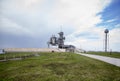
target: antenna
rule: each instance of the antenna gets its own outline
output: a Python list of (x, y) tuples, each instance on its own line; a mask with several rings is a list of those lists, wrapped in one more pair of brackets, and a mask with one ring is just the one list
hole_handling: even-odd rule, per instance
[(105, 49), (104, 46), (105, 48), (104, 44), (104, 40), (105, 40), (103, 37), (103, 50)]
[(47, 42), (48, 48), (50, 48), (50, 46), (49, 42)]
[(60, 27), (61, 33), (62, 31), (62, 24)]
[(109, 33), (108, 35), (108, 50), (110, 50), (110, 49), (109, 46), (110, 48), (109, 41)]

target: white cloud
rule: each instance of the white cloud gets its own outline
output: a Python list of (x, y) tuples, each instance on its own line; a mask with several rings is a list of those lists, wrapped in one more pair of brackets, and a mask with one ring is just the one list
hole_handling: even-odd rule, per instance
[[(67, 40), (66, 41), (67, 44), (73, 44), (78, 47), (79, 47), (79, 43), (84, 49), (88, 50), (96, 49), (100, 50), (103, 48), (103, 45), (104, 27), (97, 28), (96, 25), (97, 24), (101, 22), (102, 22), (101, 15), (96, 15), (101, 12), (109, 5), (112, 0), (51, 0), (53, 1), (45, 0), (5, 0), (7, 1), (2, 1), (1, 13), (5, 18), (2, 19), (2, 26), (0, 26), (0, 30), (3, 31), (16, 34), (18, 33), (21, 34), (25, 33), (27, 34), (41, 37), (42, 35), (47, 34), (50, 36), (51, 32), (59, 31), (59, 27), (62, 25), (63, 27), (63, 31), (66, 32), (73, 30), (72, 33), (66, 36)], [(115, 38), (110, 39), (114, 45), (115, 42), (116, 44), (115, 40), (118, 39), (118, 29), (115, 29), (111, 31), (111, 37), (115, 36), (113, 37)], [(82, 36), (80, 36), (78, 35), (85, 33), (87, 34)], [(64, 28), (65, 29), (67, 30), (64, 31)], [(120, 42), (118, 41), (117, 41), (118, 43)]]
[(17, 35), (23, 35), (27, 34), (28, 35), (32, 35), (32, 31), (31, 33), (30, 30), (24, 27), (23, 27), (15, 22), (7, 18), (1, 16), (0, 19), (1, 17), (0, 28), (0, 32), (9, 33)]
[[(100, 12), (109, 4), (111, 0), (90, 0), (88, 3), (88, 0), (57, 0), (59, 1), (54, 0), (54, 2), (52, 3), (49, 3), (47, 6), (48, 0), (12, 0), (10, 1), (8, 0), (8, 2), (3, 2), (3, 7), (2, 12), (8, 15), (14, 15), (20, 17), (25, 17), (21, 20), (26, 20), (27, 23), (28, 21), (28, 26), (30, 23), (30, 26), (33, 25), (33, 26), (39, 23), (38, 21), (44, 21), (51, 27), (52, 25), (57, 26), (66, 24), (66, 23), (73, 26), (75, 29), (80, 30), (85, 30), (92, 27), (96, 24), (101, 22), (101, 18), (100, 20), (101, 15), (96, 16), (96, 14)], [(33, 21), (36, 21), (37, 18), (37, 23)], [(34, 29), (32, 26), (31, 29)], [(6, 6), (4, 6), (5, 3)], [(50, 5), (51, 4), (52, 4), (52, 6)]]
[(116, 28), (110, 31), (110, 40), (114, 45), (114, 43), (118, 44), (118, 42), (120, 46), (120, 28)]
[(82, 49), (89, 50), (103, 50), (103, 46), (104, 34), (104, 29), (102, 28), (93, 28), (86, 31), (80, 32), (78, 32), (67, 36), (68, 41), (65, 43), (69, 44), (73, 44), (77, 47), (79, 48), (80, 46)]
[(100, 12), (104, 9), (104, 7), (111, 1), (109, 0), (92, 0), (88, 2), (88, 0), (67, 0), (63, 1), (65, 0), (61, 0), (56, 4), (57, 6), (56, 5), (54, 10), (53, 8), (53, 12), (51, 12), (50, 16), (54, 23), (55, 20), (55, 23), (63, 24), (65, 23), (74, 24), (74, 27), (78, 28), (78, 29), (82, 27), (82, 28), (85, 27), (90, 27), (100, 22), (101, 22), (100, 15), (98, 16), (95, 15)]
[(116, 21), (118, 19), (115, 18), (115, 19), (108, 20), (105, 22), (110, 23)]

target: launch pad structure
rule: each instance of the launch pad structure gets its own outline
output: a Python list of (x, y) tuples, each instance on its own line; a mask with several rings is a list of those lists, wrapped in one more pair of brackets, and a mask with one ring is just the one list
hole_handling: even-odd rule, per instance
[(49, 49), (50, 45), (54, 46), (58, 46), (59, 49), (65, 49), (67, 53), (68, 52), (74, 52), (76, 47), (72, 45), (64, 45), (64, 39), (65, 41), (64, 32), (60, 31), (62, 32), (57, 33), (59, 34), (59, 37), (57, 37), (54, 35), (52, 35), (52, 38), (51, 36), (48, 42), (47, 41), (48, 47)]

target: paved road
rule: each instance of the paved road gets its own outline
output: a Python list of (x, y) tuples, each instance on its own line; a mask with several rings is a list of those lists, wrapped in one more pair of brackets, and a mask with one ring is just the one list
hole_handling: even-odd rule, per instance
[(89, 57), (103, 61), (109, 63), (120, 67), (120, 59), (116, 58), (113, 58), (104, 56), (94, 55), (88, 54), (76, 53), (78, 54)]

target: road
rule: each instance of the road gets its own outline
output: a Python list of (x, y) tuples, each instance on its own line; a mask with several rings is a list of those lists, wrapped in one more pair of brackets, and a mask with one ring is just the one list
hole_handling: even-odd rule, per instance
[(107, 56), (94, 55), (88, 54), (76, 53), (78, 54), (92, 58), (100, 60), (106, 62), (110, 64), (116, 65), (116, 66), (120, 67), (120, 59), (118, 58), (106, 57)]

